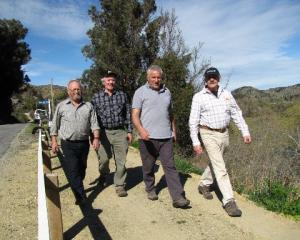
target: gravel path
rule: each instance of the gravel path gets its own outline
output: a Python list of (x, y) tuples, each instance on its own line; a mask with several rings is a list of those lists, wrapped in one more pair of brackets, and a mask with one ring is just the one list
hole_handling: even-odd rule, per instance
[[(127, 159), (128, 175), (127, 186), (129, 195), (125, 198), (117, 198), (112, 182), (112, 174), (109, 179), (109, 186), (103, 189), (93, 183), (98, 176), (96, 153), (91, 151), (89, 157), (87, 175), (84, 183), (91, 205), (83, 208), (74, 205), (74, 198), (57, 158), (52, 159), (54, 171), (58, 174), (60, 183), (60, 195), (62, 207), (63, 226), (65, 239), (80, 239), (84, 240), (91, 239), (150, 240), (154, 239), (170, 240), (185, 239), (196, 240), (213, 239), (217, 240), (228, 239), (265, 239), (280, 240), (285, 239), (294, 240), (299, 239), (300, 233), (300, 222), (296, 222), (258, 207), (243, 197), (236, 194), (237, 201), (243, 212), (243, 216), (239, 218), (229, 218), (223, 209), (215, 194), (212, 201), (205, 200), (197, 191), (198, 175), (182, 175), (186, 194), (192, 203), (192, 208), (184, 210), (173, 208), (163, 177), (162, 168), (158, 167), (156, 177), (159, 190), (159, 200), (155, 202), (147, 200), (142, 179), (140, 158), (137, 150), (131, 148)], [(32, 141), (32, 136), (21, 133), (17, 138), (14, 146), (19, 146), (13, 149), (11, 147), (5, 156), (14, 160), (1, 172), (0, 187), (0, 207), (1, 211), (0, 226), (0, 239), (35, 239), (37, 235), (37, 211), (36, 207), (37, 175), (36, 169), (37, 149), (36, 139)], [(114, 165), (111, 161), (111, 169), (114, 170)]]

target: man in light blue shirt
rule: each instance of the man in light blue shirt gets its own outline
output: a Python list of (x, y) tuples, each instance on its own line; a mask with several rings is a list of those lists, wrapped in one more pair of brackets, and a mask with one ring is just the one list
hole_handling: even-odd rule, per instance
[(189, 200), (185, 198), (184, 190), (179, 178), (179, 175), (175, 167), (173, 152), (173, 141), (176, 141), (176, 132), (175, 123), (172, 112), (171, 92), (161, 83), (163, 71), (158, 65), (151, 65), (147, 71), (147, 83), (136, 90), (133, 98), (132, 109), (132, 120), (140, 136), (139, 142), (141, 159), (142, 159), (143, 169), (143, 178), (146, 186), (146, 190), (149, 200), (157, 200), (158, 198), (155, 188), (154, 166), (158, 156), (159, 156), (164, 172), (169, 192), (173, 201), (173, 206), (177, 208), (186, 208), (190, 204)]

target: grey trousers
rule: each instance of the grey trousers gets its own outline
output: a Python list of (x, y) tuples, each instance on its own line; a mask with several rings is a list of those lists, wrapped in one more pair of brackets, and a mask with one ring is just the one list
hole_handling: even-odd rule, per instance
[(173, 139), (171, 138), (169, 139), (151, 139), (147, 141), (139, 139), (140, 153), (142, 161), (143, 175), (143, 179), (146, 186), (146, 192), (149, 192), (155, 190), (155, 178), (154, 169), (155, 163), (158, 157), (159, 156), (165, 175), (165, 177), (170, 195), (173, 201), (179, 200), (184, 196), (184, 192), (183, 187), (180, 181), (179, 175), (175, 167), (174, 159), (173, 154)]
[(102, 176), (108, 175), (110, 171), (109, 166), (109, 160), (114, 157), (116, 169), (114, 176), (114, 184), (117, 186), (121, 186), (125, 185), (125, 182), (127, 174), (125, 165), (128, 148), (127, 131), (121, 129), (116, 130), (101, 130), (100, 135), (100, 147), (97, 153), (99, 162), (99, 171)]

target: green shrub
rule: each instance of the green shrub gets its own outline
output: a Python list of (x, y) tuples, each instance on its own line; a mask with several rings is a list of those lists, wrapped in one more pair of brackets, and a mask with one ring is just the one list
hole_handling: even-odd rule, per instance
[(262, 189), (254, 191), (249, 194), (249, 198), (265, 207), (267, 209), (272, 211), (300, 217), (300, 190), (290, 186), (285, 186), (279, 182), (272, 182), (268, 181)]
[(175, 156), (175, 163), (176, 169), (180, 172), (187, 174), (194, 173), (200, 175), (203, 173), (203, 170), (192, 165), (188, 160), (180, 158), (179, 156)]
[(137, 149), (139, 149), (139, 142), (137, 141), (133, 141), (131, 144), (131, 146)]

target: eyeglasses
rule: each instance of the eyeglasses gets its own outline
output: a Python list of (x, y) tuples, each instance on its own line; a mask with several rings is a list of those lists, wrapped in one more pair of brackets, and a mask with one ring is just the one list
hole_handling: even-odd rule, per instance
[(69, 89), (69, 91), (74, 92), (81, 92), (81, 89)]
[(205, 80), (206, 82), (210, 80), (211, 79), (213, 79), (219, 81), (219, 77), (218, 77), (214, 75), (210, 75), (210, 76), (205, 77)]

